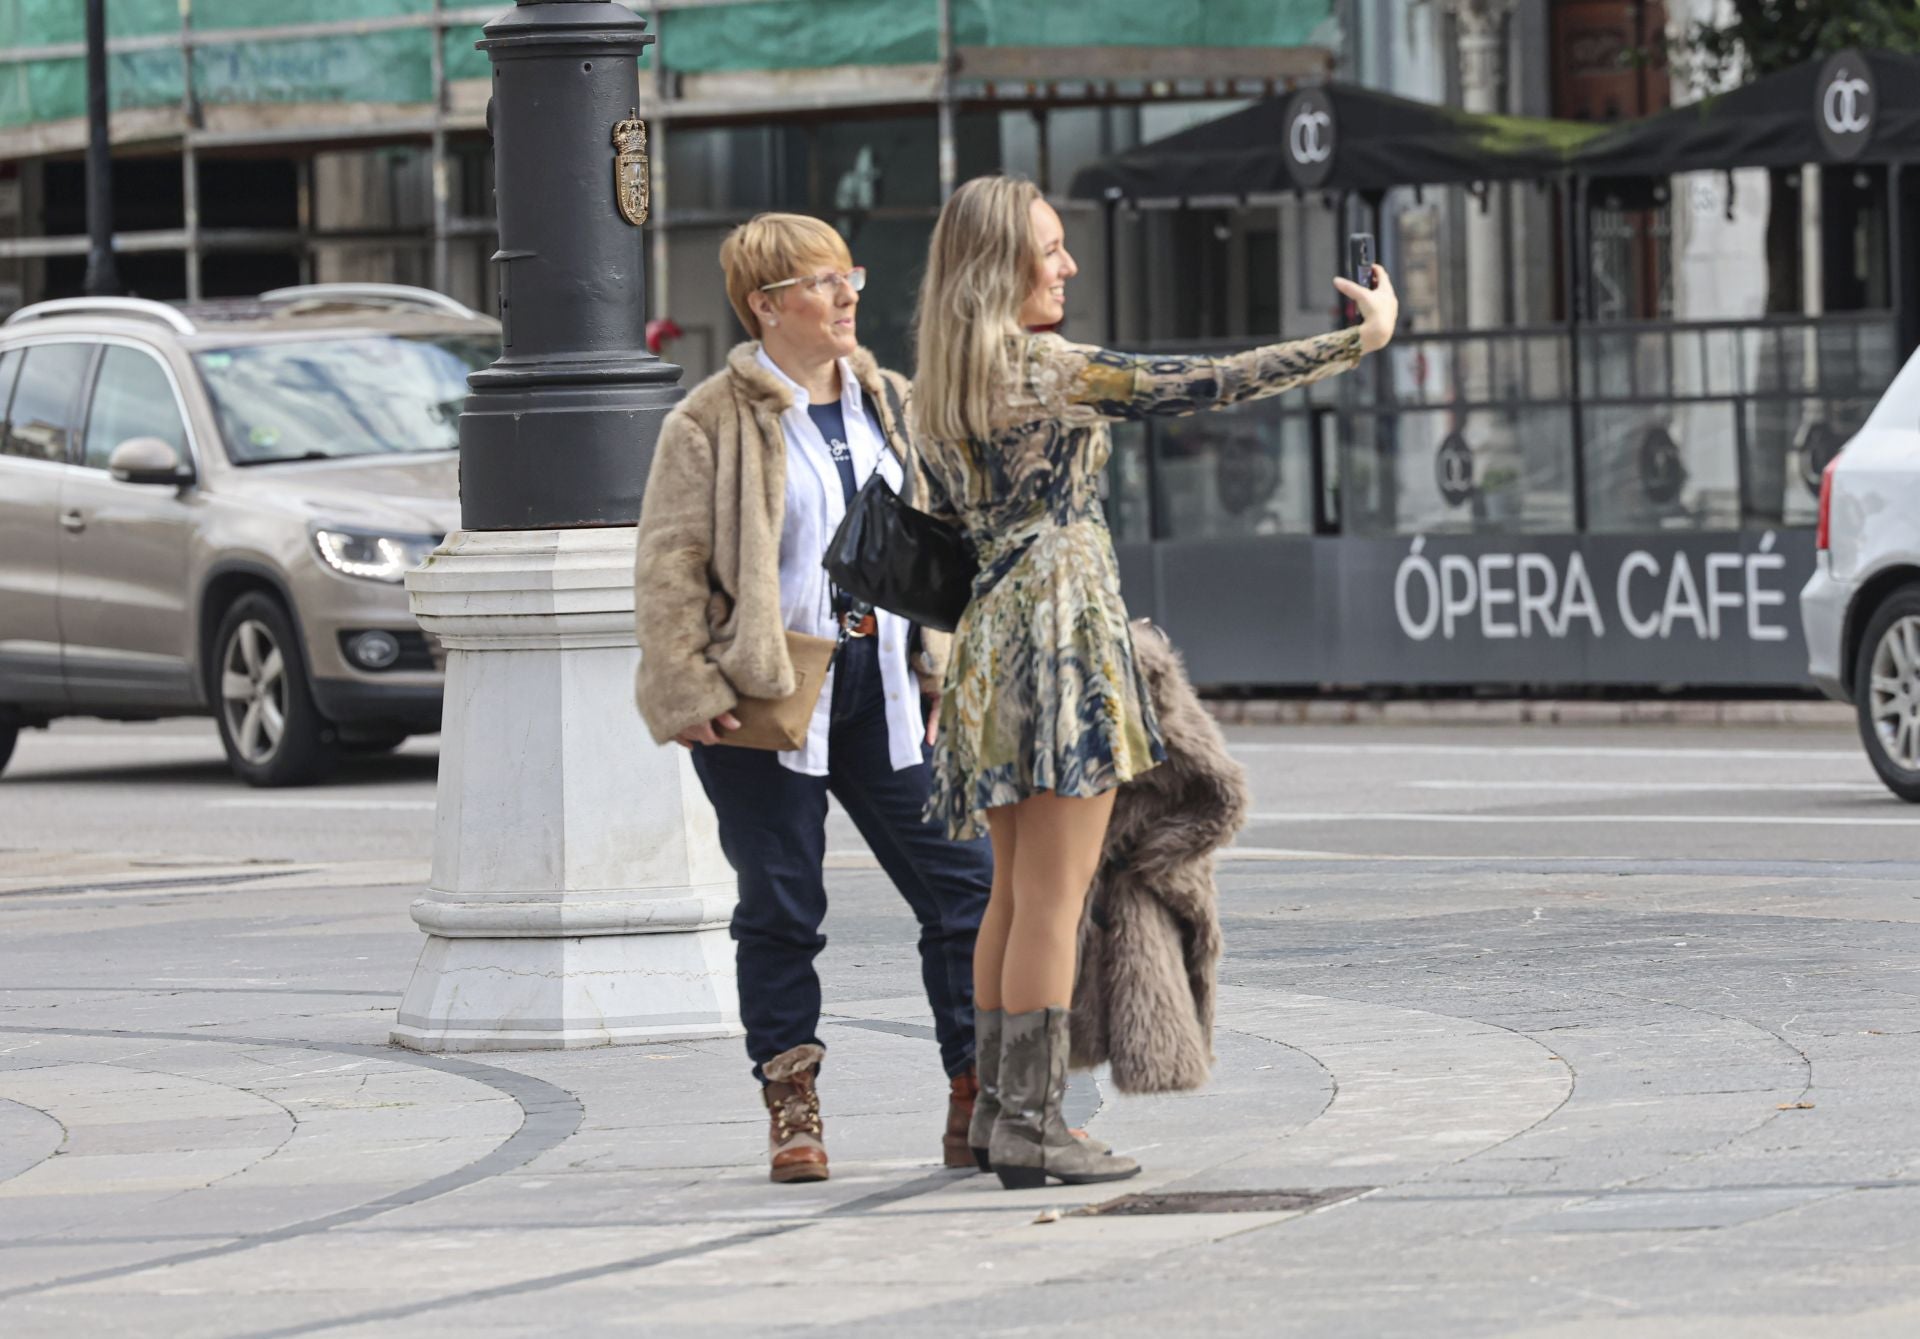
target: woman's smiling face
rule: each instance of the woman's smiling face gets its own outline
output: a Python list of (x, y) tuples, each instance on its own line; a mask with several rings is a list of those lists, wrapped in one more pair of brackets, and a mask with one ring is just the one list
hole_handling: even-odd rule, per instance
[(1079, 268), (1066, 248), (1063, 225), (1056, 210), (1043, 199), (1036, 199), (1029, 209), (1038, 258), (1031, 288), (1020, 309), (1019, 320), (1024, 327), (1034, 329), (1055, 326), (1064, 320), (1066, 303), (1065, 282), (1077, 274)]

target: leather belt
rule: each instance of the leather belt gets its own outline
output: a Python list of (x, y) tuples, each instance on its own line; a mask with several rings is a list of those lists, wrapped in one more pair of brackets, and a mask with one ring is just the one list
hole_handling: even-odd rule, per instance
[(877, 618), (872, 611), (857, 615), (850, 612), (840, 616), (840, 627), (845, 638), (850, 639), (869, 638), (877, 634)]

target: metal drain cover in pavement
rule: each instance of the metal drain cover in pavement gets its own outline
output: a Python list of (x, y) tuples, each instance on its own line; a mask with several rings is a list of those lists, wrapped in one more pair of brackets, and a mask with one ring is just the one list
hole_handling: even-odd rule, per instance
[(1212, 1213), (1279, 1212), (1301, 1211), (1321, 1207), (1366, 1193), (1374, 1187), (1336, 1187), (1316, 1190), (1291, 1190), (1211, 1191), (1129, 1195), (1079, 1210), (1082, 1215), (1125, 1216)]

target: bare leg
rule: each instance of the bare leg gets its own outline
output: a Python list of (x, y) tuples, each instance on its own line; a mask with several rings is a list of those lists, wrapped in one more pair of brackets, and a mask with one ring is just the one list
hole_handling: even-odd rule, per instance
[(987, 817), (994, 860), (994, 870), (989, 901), (978, 928), (973, 957), (974, 983), (974, 1001), (977, 1011), (1002, 1008), (1002, 974), (1014, 907), (1015, 831), (1014, 806), (1005, 806), (988, 811)]
[(1037, 1189), (1050, 1178), (1077, 1185), (1118, 1180), (1139, 1174), (1138, 1163), (1068, 1129), (1062, 1114), (1071, 1050), (1071, 1008), (1082, 907), (1098, 865), (1115, 797), (1112, 792), (1090, 800), (1039, 794), (1013, 807), (1016, 844), (1013, 874), (1014, 905), (1003, 970), (1002, 1044), (996, 1094), (999, 1112), (989, 1136), (986, 1161), (1008, 1189)]
[[(1005, 949), (1001, 980), (1003, 1006), (1009, 1014), (1071, 1006), (1077, 955), (1077, 938), (1083, 903), (1097, 869), (1116, 793), (1090, 798), (1068, 798), (1049, 793), (1034, 796), (1013, 807), (1017, 840), (1013, 868), (1013, 914)], [(998, 898), (1000, 873), (996, 870), (995, 894)]]

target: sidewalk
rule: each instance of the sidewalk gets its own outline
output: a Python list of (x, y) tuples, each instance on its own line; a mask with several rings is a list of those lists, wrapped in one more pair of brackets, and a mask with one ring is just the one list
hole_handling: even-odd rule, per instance
[(1209, 698), (1204, 705), (1222, 724), (1493, 725), (1501, 724), (1735, 726), (1853, 726), (1856, 710), (1846, 703), (1809, 699), (1455, 699), (1364, 700), (1314, 697), (1310, 698)]
[[(1278, 860), (1228, 865), (1217, 1082), (1198, 1095), (1125, 1100), (1076, 1079), (1070, 1113), (1145, 1163), (1149, 1174), (1118, 1187), (1003, 1193), (992, 1179), (937, 1166), (944, 1095), (904, 909), (876, 873), (834, 871), (823, 1086), (835, 1179), (818, 1186), (771, 1187), (763, 1172), (764, 1122), (737, 1041), (441, 1059), (387, 1048), (386, 1027), (419, 945), (403, 884), (310, 886), (313, 870), (222, 882), (111, 871), (0, 890), (0, 1332), (9, 1335), (768, 1335), (1100, 1334), (1690, 1336), (1759, 1333), (1908, 1336), (1920, 1326), (1920, 1143), (1915, 866), (1836, 869), (1816, 887), (1791, 875), (1592, 874), (1408, 862)], [(1122, 1195), (1257, 1189), (1323, 1207), (1139, 1216), (1079, 1212)]]

